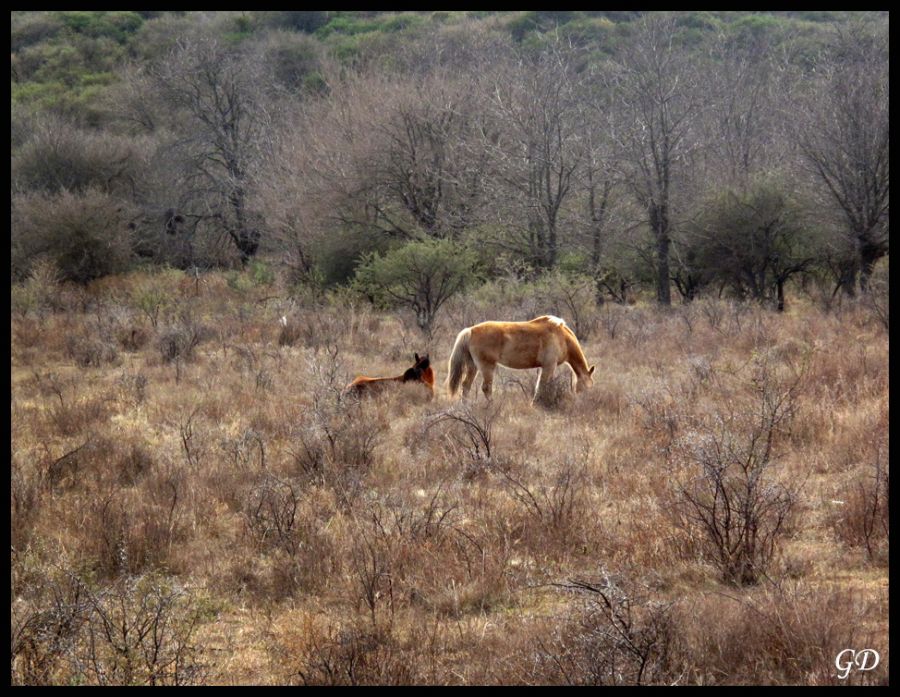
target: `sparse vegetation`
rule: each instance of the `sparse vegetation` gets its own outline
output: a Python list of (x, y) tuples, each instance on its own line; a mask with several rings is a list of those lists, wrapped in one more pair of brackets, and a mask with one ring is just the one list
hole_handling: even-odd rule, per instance
[[(18, 685), (391, 685), (396, 684), (759, 685), (888, 684), (889, 446), (889, 21), (887, 12), (717, 12), (19, 11), (11, 13), (11, 683)], [(444, 383), (450, 350), (459, 330), (485, 320), (528, 320), (548, 313), (565, 318), (595, 369), (592, 388), (574, 395), (570, 370), (562, 365), (532, 405), (538, 371), (496, 369), (492, 399), (451, 400)], [(431, 357), (436, 393), (399, 381), (371, 398), (348, 398), (343, 389), (356, 375), (397, 375), (414, 354)], [(877, 669), (837, 676), (836, 653), (869, 646), (882, 654)]]
[[(828, 314), (810, 301), (785, 313), (710, 299), (665, 313), (651, 306), (617, 306), (616, 331), (597, 330), (582, 346), (598, 366), (592, 391), (532, 409), (533, 373), (500, 369), (492, 402), (450, 403), (441, 389), (433, 403), (404, 390), (362, 402), (338, 400), (341, 389), (358, 370), (390, 373), (421, 338), (413, 320), (371, 310), (354, 316), (354, 295), (321, 306), (314, 297), (290, 310), (282, 282), (233, 288), (215, 271), (168, 293), (156, 326), (135, 299), (149, 282), (143, 273), (92, 282), (84, 289), (92, 301), (74, 306), (52, 274), (44, 277), (44, 310), (13, 314), (12, 511), (13, 619), (12, 678), (15, 683), (331, 683), (831, 684), (834, 648), (855, 641), (886, 648), (888, 467), (887, 334), (861, 300)], [(147, 336), (108, 360), (93, 303)], [(327, 331), (317, 340), (283, 340), (286, 315), (297, 325), (319, 323)], [(431, 349), (440, 382), (453, 330), (437, 327)], [(535, 299), (523, 292), (504, 307), (509, 317), (529, 312)], [(146, 649), (155, 625), (162, 632), (156, 660)], [(481, 291), (458, 298), (472, 312), (480, 308)], [(882, 669), (850, 680), (883, 682)], [(119, 637), (122, 620), (137, 629)]]

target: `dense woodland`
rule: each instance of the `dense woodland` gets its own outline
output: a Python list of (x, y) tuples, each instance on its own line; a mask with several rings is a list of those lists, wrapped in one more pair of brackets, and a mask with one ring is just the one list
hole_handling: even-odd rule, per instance
[[(15, 684), (410, 684), (753, 685), (888, 684), (889, 526), (889, 53), (887, 12), (40, 12), (11, 12), (11, 681)], [(595, 369), (592, 389), (573, 395), (570, 371), (560, 369), (532, 405), (537, 371), (498, 369), (491, 399), (450, 399), (444, 385), (450, 351), (459, 330), (485, 320), (525, 321), (549, 313), (565, 319)], [(342, 390), (356, 375), (397, 376), (427, 353), (437, 377), (435, 394), (409, 383), (369, 399), (348, 399)], [(839, 651), (879, 650), (879, 666), (838, 674)]]
[(888, 254), (889, 208), (888, 22), (886, 13), (792, 12), (779, 13), (709, 12), (340, 13), (295, 11), (190, 13), (70, 12), (13, 12), (11, 30), (13, 279), (24, 280), (37, 259), (49, 256), (66, 278), (82, 282), (137, 266), (166, 264), (183, 269), (273, 264), (290, 268), (292, 282), (322, 289), (353, 283), (373, 300), (398, 280), (380, 273), (356, 276), (377, 258), (387, 258), (383, 272), (409, 258), (470, 256), (453, 269), (466, 283), (507, 275), (529, 280), (550, 272), (592, 282), (598, 298), (622, 301), (645, 289), (664, 305), (704, 293), (760, 300), (783, 308), (786, 286), (816, 284), (851, 295), (867, 288), (878, 262)]

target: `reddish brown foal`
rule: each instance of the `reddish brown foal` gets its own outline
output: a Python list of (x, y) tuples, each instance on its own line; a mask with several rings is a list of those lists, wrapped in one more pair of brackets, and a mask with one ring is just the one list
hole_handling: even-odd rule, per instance
[(435, 377), (428, 355), (421, 357), (415, 353), (415, 364), (401, 375), (394, 377), (372, 377), (358, 376), (345, 388), (343, 394), (348, 395), (363, 396), (379, 394), (384, 390), (398, 383), (421, 383), (427, 387), (430, 397), (433, 397)]

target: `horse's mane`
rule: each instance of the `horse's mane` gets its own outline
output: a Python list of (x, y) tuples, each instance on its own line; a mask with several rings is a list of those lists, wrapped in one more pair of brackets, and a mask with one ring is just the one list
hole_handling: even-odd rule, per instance
[(574, 355), (576, 360), (580, 362), (583, 369), (587, 370), (588, 366), (587, 361), (579, 342), (573, 330), (567, 324), (564, 319), (553, 315), (543, 315), (530, 321), (535, 322), (546, 321), (561, 329), (566, 339), (567, 347)]
[(568, 349), (571, 354), (574, 354), (575, 360), (581, 363), (581, 368), (587, 370), (588, 366), (586, 358), (578, 340), (573, 330), (566, 324), (564, 320), (560, 319), (558, 326), (562, 329), (565, 336)]

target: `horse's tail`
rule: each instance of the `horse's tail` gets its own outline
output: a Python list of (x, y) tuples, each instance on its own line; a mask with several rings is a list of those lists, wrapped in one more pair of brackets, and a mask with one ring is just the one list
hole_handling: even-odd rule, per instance
[(450, 398), (454, 397), (458, 391), (465, 367), (472, 360), (470, 354), (469, 345), (471, 333), (471, 328), (466, 328), (459, 333), (453, 348), (448, 365), (448, 371), (447, 384)]

